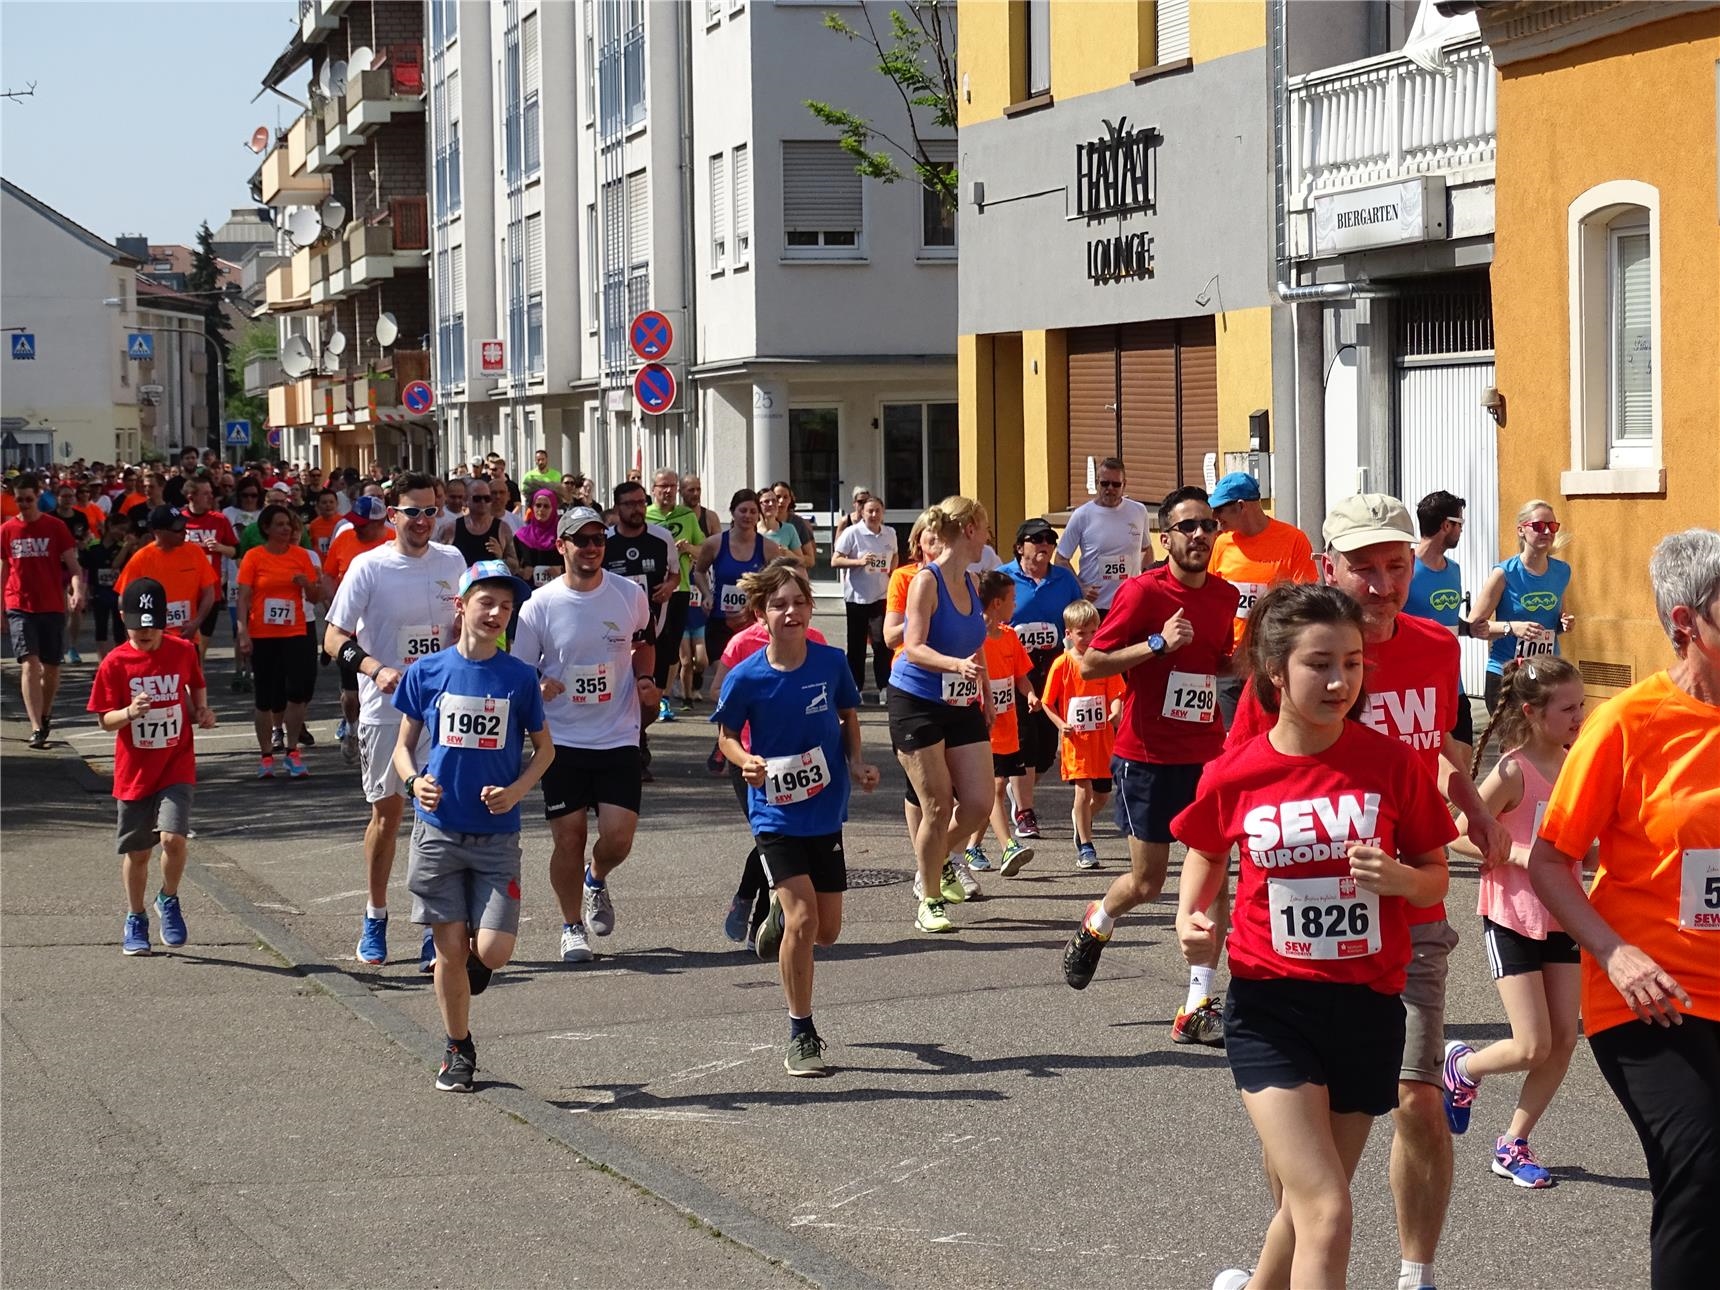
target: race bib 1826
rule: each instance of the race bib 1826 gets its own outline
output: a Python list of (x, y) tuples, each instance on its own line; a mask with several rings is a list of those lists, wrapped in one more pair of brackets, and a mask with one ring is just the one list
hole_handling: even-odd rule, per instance
[(1379, 953), (1382, 947), (1378, 895), (1361, 887), (1352, 876), (1321, 878), (1269, 880), (1266, 886), (1274, 952), (1286, 959), (1302, 961), (1325, 961), (1358, 958)]

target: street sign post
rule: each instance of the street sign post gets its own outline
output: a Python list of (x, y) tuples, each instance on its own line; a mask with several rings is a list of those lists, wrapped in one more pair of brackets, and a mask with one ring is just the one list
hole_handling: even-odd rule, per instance
[(13, 360), (34, 360), (36, 356), (36, 342), (34, 333), (20, 332), (12, 335), (10, 354)]
[(647, 310), (634, 317), (629, 330), (629, 339), (632, 350), (641, 359), (649, 362), (661, 359), (668, 355), (673, 345), (673, 329), (667, 317), (659, 311)]
[(266, 434), (266, 440), (269, 446), (277, 449), (281, 446), (282, 438), (282, 431), (280, 427), (271, 427)]
[(644, 412), (654, 414), (665, 412), (673, 405), (676, 395), (676, 383), (674, 375), (667, 367), (657, 363), (648, 363), (636, 373), (633, 384), (635, 398), (640, 409)]
[(480, 374), (486, 376), (500, 376), (506, 374), (505, 343), (500, 339), (488, 339), (480, 342)]
[(153, 335), (146, 333), (128, 333), (127, 354), (128, 359), (135, 361), (148, 361), (153, 359)]
[(249, 420), (244, 419), (226, 420), (224, 440), (225, 445), (231, 447), (246, 447), (251, 445), (251, 425)]
[(418, 416), (428, 412), (435, 406), (434, 393), (425, 381), (417, 380), (408, 383), (402, 392), (402, 400), (407, 409)]

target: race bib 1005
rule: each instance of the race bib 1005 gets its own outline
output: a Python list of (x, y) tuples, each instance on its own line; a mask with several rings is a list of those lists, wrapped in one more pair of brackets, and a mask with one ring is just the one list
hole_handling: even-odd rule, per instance
[(1165, 696), (1161, 715), (1166, 719), (1202, 724), (1209, 724), (1215, 720), (1216, 706), (1216, 676), (1209, 674), (1192, 674), (1173, 670), (1167, 679)]
[(826, 755), (822, 747), (816, 747), (800, 754), (766, 760), (764, 793), (770, 804), (781, 806), (806, 801), (817, 795), (831, 783), (831, 773)]
[(1353, 877), (1268, 880), (1268, 904), (1274, 951), (1282, 958), (1300, 961), (1329, 961), (1364, 957), (1379, 953), (1382, 947), (1378, 895), (1361, 887)]
[(498, 750), (506, 743), (511, 699), (444, 694), (439, 701), (439, 741), (444, 747), (479, 750)]

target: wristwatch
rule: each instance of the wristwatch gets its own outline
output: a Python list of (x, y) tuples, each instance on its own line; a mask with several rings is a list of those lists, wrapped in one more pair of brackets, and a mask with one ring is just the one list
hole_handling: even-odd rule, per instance
[(404, 791), (406, 796), (415, 802), (415, 784), (420, 777), (418, 774), (408, 775), (404, 782)]
[(1153, 654), (1162, 656), (1166, 651), (1166, 639), (1160, 634), (1155, 633), (1148, 636), (1147, 642)]

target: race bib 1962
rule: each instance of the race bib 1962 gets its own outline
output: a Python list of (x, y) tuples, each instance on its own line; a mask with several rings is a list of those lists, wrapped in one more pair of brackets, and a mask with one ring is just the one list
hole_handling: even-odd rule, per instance
[(831, 774), (826, 754), (821, 746), (799, 754), (766, 760), (764, 793), (770, 804), (779, 806), (810, 800), (831, 783)]
[(1216, 676), (1209, 674), (1192, 674), (1173, 670), (1167, 679), (1165, 696), (1161, 714), (1165, 719), (1204, 724), (1214, 722), (1216, 710)]
[(1321, 878), (1268, 880), (1268, 905), (1274, 951), (1282, 958), (1301, 961), (1326, 961), (1359, 958), (1379, 953), (1382, 947), (1378, 895), (1361, 887), (1352, 876)]
[(445, 747), (462, 749), (493, 750), (502, 748), (506, 741), (511, 700), (507, 699), (445, 694), (439, 700), (439, 741)]

